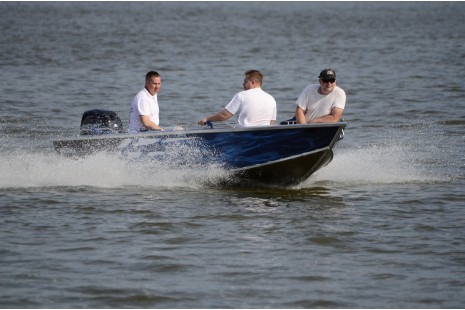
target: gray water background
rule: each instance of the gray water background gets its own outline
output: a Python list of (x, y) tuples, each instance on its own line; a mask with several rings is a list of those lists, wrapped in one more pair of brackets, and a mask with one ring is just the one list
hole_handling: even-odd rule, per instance
[[(209, 2), (0, 2), (0, 308), (381, 308), (463, 308), (465, 297), (464, 124), (465, 3), (459, 2)], [(162, 127), (180, 124), (195, 127), (199, 119), (223, 108), (236, 92), (240, 91), (244, 72), (255, 67), (265, 74), (264, 88), (278, 100), (278, 120), (291, 118), (297, 96), (308, 83), (316, 82), (318, 74), (325, 67), (333, 67), (348, 98), (344, 118), (349, 124), (332, 163), (303, 183), (291, 188), (223, 188), (204, 185), (227, 173), (218, 167), (174, 169), (160, 162), (128, 163), (115, 156), (101, 154), (78, 161), (57, 156), (51, 147), (54, 138), (77, 136), (82, 112), (99, 107), (116, 111), (127, 126), (127, 114), (132, 97), (142, 88), (146, 71), (159, 70), (164, 81), (159, 97)]]

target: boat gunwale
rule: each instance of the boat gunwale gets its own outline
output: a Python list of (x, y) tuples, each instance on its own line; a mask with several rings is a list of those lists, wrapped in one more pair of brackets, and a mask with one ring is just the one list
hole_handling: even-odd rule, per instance
[(83, 140), (95, 140), (116, 139), (139, 138), (154, 138), (170, 136), (176, 136), (193, 135), (214, 133), (225, 133), (244, 132), (253, 131), (276, 130), (286, 130), (308, 128), (315, 128), (334, 127), (336, 126), (343, 129), (347, 126), (347, 122), (333, 122), (329, 123), (294, 124), (282, 125), (260, 126), (253, 127), (223, 128), (213, 129), (209, 128), (181, 130), (163, 131), (151, 131), (136, 133), (118, 133), (112, 134), (90, 135), (81, 135), (77, 137), (71, 137), (53, 140), (53, 142), (59, 142)]

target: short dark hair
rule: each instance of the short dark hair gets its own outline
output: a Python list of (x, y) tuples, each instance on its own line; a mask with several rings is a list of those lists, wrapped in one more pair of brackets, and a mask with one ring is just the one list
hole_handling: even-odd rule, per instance
[(146, 75), (146, 80), (148, 80), (153, 77), (160, 77), (160, 74), (158, 72), (154, 71), (149, 71)]
[(261, 85), (262, 85), (263, 81), (263, 76), (261, 72), (257, 70), (249, 70), (244, 73), (247, 78), (253, 80)]

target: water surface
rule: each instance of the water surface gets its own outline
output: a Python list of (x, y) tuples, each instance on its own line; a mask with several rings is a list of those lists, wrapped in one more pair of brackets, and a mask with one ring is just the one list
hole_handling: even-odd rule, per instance
[[(0, 306), (7, 308), (331, 308), (461, 308), (465, 302), (464, 171), (464, 113), (465, 5), (459, 2), (406, 3), (220, 2), (116, 2), (91, 3), (1, 2), (0, 7), (0, 201)], [(240, 89), (245, 71), (254, 67), (265, 74), (264, 88), (278, 100), (278, 120), (291, 117), (297, 96), (308, 83), (315, 82), (322, 68), (333, 67), (348, 98), (344, 119), (349, 123), (344, 140), (339, 143), (333, 162), (303, 183), (291, 188), (223, 188), (210, 185), (227, 172), (217, 167), (177, 169), (158, 162), (128, 163), (117, 156), (101, 154), (78, 160), (59, 157), (52, 148), (54, 138), (77, 136), (82, 112), (96, 108), (115, 110), (127, 126), (129, 104), (142, 87), (146, 71), (158, 70), (164, 82), (159, 97), (162, 127), (182, 123), (193, 127), (201, 117), (222, 109)]]

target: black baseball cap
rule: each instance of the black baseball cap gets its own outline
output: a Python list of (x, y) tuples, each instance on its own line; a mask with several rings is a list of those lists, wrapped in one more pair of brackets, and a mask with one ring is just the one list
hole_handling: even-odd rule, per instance
[(325, 70), (321, 71), (319, 76), (317, 77), (324, 80), (331, 79), (336, 79), (336, 74), (334, 70), (332, 69), (323, 69)]

